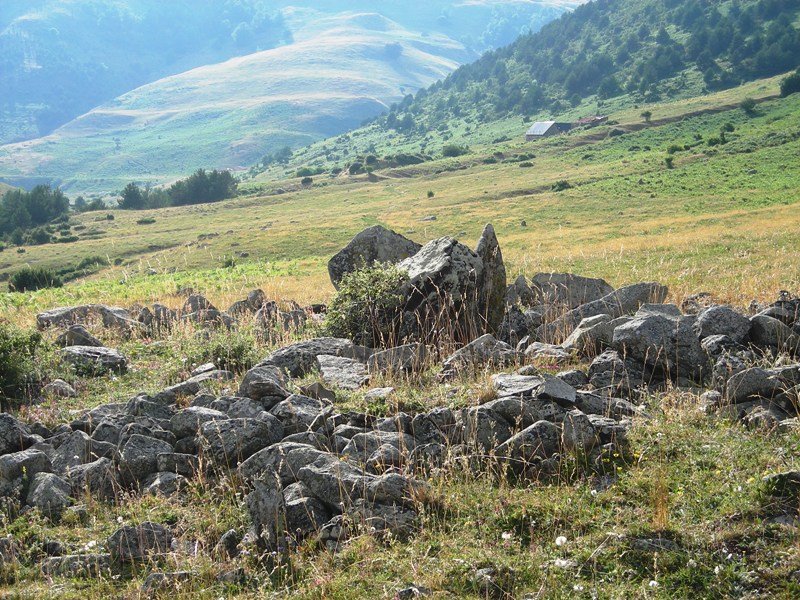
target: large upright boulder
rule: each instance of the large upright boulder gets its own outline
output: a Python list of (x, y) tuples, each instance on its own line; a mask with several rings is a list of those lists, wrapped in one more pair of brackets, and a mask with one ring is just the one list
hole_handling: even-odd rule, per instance
[(344, 275), (355, 270), (378, 263), (385, 263), (394, 264), (412, 256), (420, 250), (421, 245), (379, 225), (375, 225), (366, 229), (355, 236), (347, 246), (329, 260), (328, 269), (331, 281), (337, 289)]
[(483, 271), (478, 281), (478, 305), (479, 317), (483, 322), (481, 330), (490, 333), (496, 333), (502, 324), (505, 311), (505, 300), (507, 281), (506, 271), (501, 250), (492, 224), (487, 224), (477, 245), (476, 253), (483, 263)]
[(482, 259), (467, 247), (450, 237), (443, 237), (430, 242), (414, 256), (400, 263), (398, 267), (409, 275), (399, 294), (405, 299), (401, 336), (405, 338), (419, 337), (430, 338), (443, 334), (468, 343), (481, 332), (479, 285), (483, 283), (484, 268)]

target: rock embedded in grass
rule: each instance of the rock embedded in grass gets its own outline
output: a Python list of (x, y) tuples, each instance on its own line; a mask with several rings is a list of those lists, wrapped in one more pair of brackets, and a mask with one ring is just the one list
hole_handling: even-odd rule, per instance
[(114, 532), (106, 541), (106, 545), (114, 561), (122, 563), (132, 563), (144, 561), (154, 556), (167, 553), (170, 549), (173, 536), (168, 528), (160, 524), (148, 521), (134, 526), (125, 526)]

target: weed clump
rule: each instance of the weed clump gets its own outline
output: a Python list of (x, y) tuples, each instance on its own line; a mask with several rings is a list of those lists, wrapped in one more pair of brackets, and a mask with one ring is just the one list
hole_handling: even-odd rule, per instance
[(0, 322), (0, 398), (5, 403), (8, 398), (18, 398), (32, 382), (34, 370), (34, 359), (37, 351), (42, 341), (41, 335), (37, 332), (27, 332), (7, 322)]
[(332, 336), (349, 338), (357, 343), (373, 347), (383, 345), (397, 337), (404, 299), (398, 291), (408, 274), (393, 265), (377, 265), (353, 271), (344, 275), (338, 292), (329, 305), (325, 326), (327, 333)]

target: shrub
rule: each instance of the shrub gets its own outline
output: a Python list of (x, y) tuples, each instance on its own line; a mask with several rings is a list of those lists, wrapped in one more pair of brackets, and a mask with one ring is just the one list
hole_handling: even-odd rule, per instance
[(431, 199), (435, 197), (435, 192), (431, 190), (430, 189), (427, 193), (427, 198)]
[(551, 188), (553, 192), (558, 192), (570, 189), (573, 187), (568, 181), (564, 180), (559, 180), (553, 184)]
[(668, 169), (673, 169), (674, 167), (674, 157), (672, 156), (667, 156), (665, 159), (665, 163)]
[(394, 265), (377, 265), (354, 271), (345, 275), (342, 280), (338, 291), (329, 305), (325, 325), (326, 332), (333, 337), (345, 337), (351, 339), (356, 343), (373, 347), (389, 344), (396, 340), (402, 312), (403, 296), (397, 292), (403, 282), (407, 278), (407, 274)]
[(530, 168), (534, 166), (532, 162), (528, 161), (520, 162), (518, 166), (521, 168)]
[(299, 168), (295, 175), (300, 178), (307, 177), (311, 176), (315, 174), (313, 170), (307, 167)]
[(670, 155), (674, 154), (683, 150), (684, 149), (681, 145), (673, 144), (667, 149), (667, 153)]
[(190, 352), (190, 362), (197, 364), (212, 362), (219, 369), (228, 370), (238, 374), (243, 373), (252, 368), (259, 359), (256, 340), (249, 334), (241, 332), (227, 333), (212, 336), (211, 339), (200, 344), (194, 352)]
[(35, 356), (42, 340), (41, 335), (37, 332), (27, 332), (7, 322), (0, 322), (0, 397), (4, 399), (17, 398), (24, 393), (25, 389), (31, 384), (35, 370)]
[(79, 236), (69, 235), (65, 236), (52, 240), (56, 243), (70, 243), (79, 241)]
[(781, 81), (780, 88), (781, 97), (786, 97), (792, 94), (800, 92), (800, 68), (795, 73), (785, 78)]
[(107, 260), (100, 256), (94, 255), (96, 256), (90, 256), (83, 259), (76, 265), (76, 269), (79, 270), (90, 268), (99, 265), (101, 265), (107, 262)]
[(156, 219), (152, 217), (146, 217), (144, 218), (138, 219), (136, 222), (137, 225), (145, 225), (154, 224), (156, 221)]
[(301, 185), (305, 186), (309, 186), (313, 184), (313, 178), (309, 176), (305, 176), (301, 181)]
[(448, 144), (443, 147), (442, 152), (443, 157), (451, 158), (461, 156), (469, 153), (469, 148), (466, 146), (462, 146), (455, 144)]
[(747, 115), (751, 116), (755, 114), (756, 102), (753, 98), (747, 97), (740, 103), (740, 107)]
[(63, 286), (63, 282), (60, 277), (51, 270), (40, 267), (24, 267), (12, 275), (9, 284), (10, 288), (18, 292), (34, 291), (47, 288), (58, 288)]

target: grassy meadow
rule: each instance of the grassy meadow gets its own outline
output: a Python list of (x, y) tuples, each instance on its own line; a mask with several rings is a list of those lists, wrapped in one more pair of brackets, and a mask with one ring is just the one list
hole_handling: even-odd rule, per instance
[[(776, 98), (779, 77), (691, 100), (621, 110), (604, 126), (530, 143), (520, 140), (525, 127), (519, 122), (514, 141), (472, 146), (470, 155), (351, 177), (318, 176), (312, 185), (303, 187), (297, 179), (244, 183), (242, 197), (223, 203), (140, 212), (87, 213), (73, 218), (73, 232), (79, 242), (7, 249), (0, 256), (0, 277), (6, 277), (26, 264), (86, 274), (62, 290), (2, 297), (2, 311), (25, 319), (43, 306), (92, 300), (120, 304), (163, 299), (181, 287), (192, 285), (222, 305), (258, 285), (282, 299), (325, 301), (333, 291), (327, 279), (326, 261), (361, 229), (378, 222), (422, 243), (447, 234), (474, 245), (485, 222), (494, 224), (512, 275), (548, 270), (569, 271), (606, 278), (615, 285), (655, 279), (671, 286), (673, 301), (700, 291), (712, 292), (719, 300), (741, 305), (772, 299), (779, 290), (800, 288), (797, 202), (800, 198), (800, 97)], [(760, 99), (755, 113), (748, 116), (738, 105), (746, 96)], [(570, 188), (554, 192), (553, 185), (566, 180)], [(724, 128), (726, 143), (711, 146)], [(653, 113), (649, 124), (640, 116), (645, 108)], [(682, 149), (668, 154), (671, 145)]]

